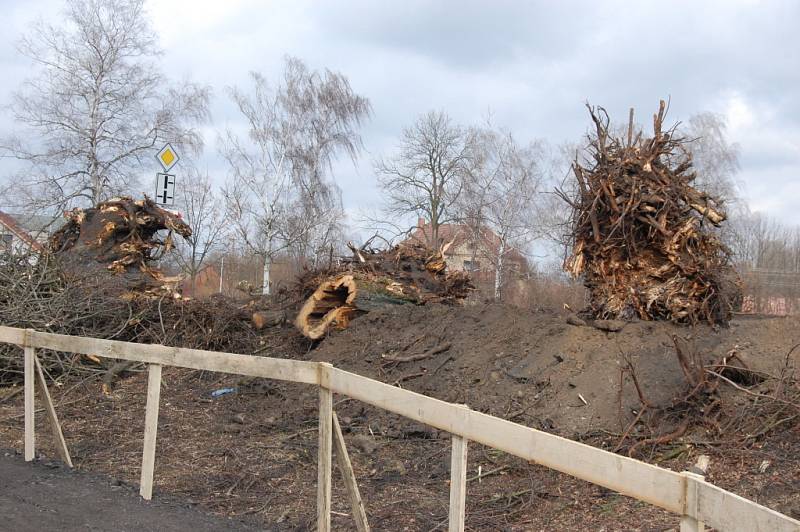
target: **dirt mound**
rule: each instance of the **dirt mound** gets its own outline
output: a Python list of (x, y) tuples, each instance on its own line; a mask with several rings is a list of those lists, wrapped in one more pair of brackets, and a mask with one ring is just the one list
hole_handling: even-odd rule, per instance
[(349, 329), (329, 336), (313, 353), (314, 360), (329, 361), (336, 366), (452, 402), (467, 403), (471, 408), (534, 427), (576, 438), (594, 431), (620, 431), (621, 425), (632, 418), (641, 405), (633, 383), (621, 372), (630, 359), (647, 401), (657, 407), (667, 407), (687, 386), (676, 355), (672, 335), (682, 338), (709, 363), (734, 349), (756, 370), (776, 372), (790, 347), (800, 341), (796, 318), (736, 319), (729, 328), (718, 330), (703, 325), (693, 329), (663, 322), (630, 322), (618, 333), (605, 332), (591, 326), (570, 326), (563, 315), (525, 310), (497, 304), (480, 304), (464, 307), (436, 305), (387, 308), (364, 317)]

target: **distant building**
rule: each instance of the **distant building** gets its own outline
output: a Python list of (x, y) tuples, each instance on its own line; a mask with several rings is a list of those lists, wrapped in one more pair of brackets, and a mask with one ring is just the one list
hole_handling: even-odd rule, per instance
[[(478, 281), (494, 283), (497, 260), (500, 253), (501, 239), (491, 229), (483, 229), (478, 236), (474, 235), (468, 226), (464, 224), (444, 224), (439, 226), (439, 239), (441, 243), (453, 242), (445, 252), (445, 260), (449, 269), (468, 271)], [(528, 261), (515, 247), (503, 251), (503, 269), (506, 279), (510, 280), (508, 273), (520, 275), (528, 272)], [(418, 223), (406, 241), (421, 243), (428, 245), (431, 239), (431, 225), (419, 217)]]
[(10, 214), (0, 211), (0, 253), (7, 253), (18, 254), (30, 251), (39, 252), (43, 250), (50, 236), (64, 223), (62, 219), (55, 219), (49, 216), (18, 214)]
[(195, 277), (194, 290), (192, 290), (192, 285), (191, 278), (187, 276), (182, 283), (181, 291), (184, 296), (195, 298), (200, 298), (207, 297), (216, 293), (220, 292), (220, 274), (215, 265), (210, 264), (201, 268), (197, 273)]

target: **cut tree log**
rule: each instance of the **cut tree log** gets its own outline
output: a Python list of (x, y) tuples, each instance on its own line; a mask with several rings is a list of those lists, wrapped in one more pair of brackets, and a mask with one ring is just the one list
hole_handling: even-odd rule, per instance
[(357, 249), (351, 244), (355, 258), (340, 272), (329, 272), (321, 278), (303, 284), (315, 287), (298, 314), (295, 324), (304, 336), (313, 340), (321, 339), (331, 328), (343, 329), (359, 316), (378, 309), (397, 305), (410, 304), (420, 305), (435, 301), (454, 302), (465, 298), (473, 288), (466, 272), (448, 272), (444, 255), (448, 245), (437, 251), (431, 250), (416, 244), (405, 244), (383, 251)]
[(260, 330), (266, 327), (272, 327), (282, 325), (287, 322), (287, 316), (285, 311), (281, 310), (277, 310), (275, 311), (257, 311), (251, 314), (251, 321), (256, 330)]
[(323, 337), (330, 327), (345, 329), (355, 316), (386, 306), (410, 303), (413, 301), (403, 297), (401, 293), (393, 296), (391, 292), (392, 284), (383, 287), (362, 277), (358, 279), (352, 274), (345, 274), (330, 280), (322, 282), (317, 289), (305, 303), (298, 314), (295, 325), (308, 338), (315, 340)]

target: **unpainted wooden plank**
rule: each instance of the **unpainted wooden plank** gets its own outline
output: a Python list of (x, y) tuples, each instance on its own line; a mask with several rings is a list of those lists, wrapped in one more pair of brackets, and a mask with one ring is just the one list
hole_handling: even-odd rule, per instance
[(682, 516), (680, 520), (680, 532), (702, 532), (706, 529), (703, 524), (697, 520), (688, 516)]
[(14, 344), (21, 346), (25, 345), (25, 338), (26, 330), (24, 329), (10, 327), (4, 326), (0, 326), (0, 342)]
[(146, 500), (151, 500), (152, 496), (157, 433), (160, 397), (162, 366), (158, 364), (149, 364), (149, 370), (145, 417), (144, 440), (140, 484), (140, 495)]
[(331, 524), (331, 486), (332, 464), (332, 391), (327, 387), (319, 386), (319, 432), (318, 465), (317, 508), (317, 532), (329, 532)]
[(465, 528), (465, 519), (467, 476), (467, 453), (468, 441), (464, 438), (457, 435), (452, 435), (451, 462), (451, 472), (449, 518), (449, 532), (463, 532)]
[(337, 415), (333, 411), (333, 422), (334, 436), (333, 440), (338, 466), (350, 500), (351, 508), (356, 527), (359, 532), (370, 532), (370, 528), (368, 522), (365, 509), (352, 465)]
[[(717, 530), (729, 532), (800, 532), (800, 521), (794, 519), (735, 494), (701, 480), (690, 478), (686, 482), (696, 484), (697, 500), (696, 514), (690, 516)], [(692, 512), (690, 507), (687, 513)]]
[(686, 479), (685, 509), (680, 521), (680, 532), (703, 532), (705, 528), (704, 523), (696, 519), (698, 502), (697, 487), (697, 483), (688, 481), (692, 479), (704, 480), (702, 476), (688, 472), (684, 472), (683, 475)]
[(24, 348), (24, 457), (25, 461), (32, 461), (35, 456), (35, 383), (34, 368), (35, 348), (26, 345)]
[(29, 330), (28, 335), (28, 345), (65, 352), (69, 352), (118, 359), (226, 373), (275, 379), (310, 384), (319, 384), (318, 363), (247, 355), (144, 344), (71, 336), (40, 332)]
[(333, 391), (401, 415), (525, 459), (663, 508), (677, 514), (683, 514), (684, 483), (681, 474), (577, 442), (563, 438), (419, 394), (382, 383), (332, 367), (329, 372), (329, 382)]
[(69, 451), (49, 392), (43, 370), (38, 358), (34, 353), (34, 358), (37, 376), (37, 382), (39, 386), (40, 393), (45, 404), (45, 410), (52, 430), (57, 451), (63, 462), (72, 469), (73, 465)]

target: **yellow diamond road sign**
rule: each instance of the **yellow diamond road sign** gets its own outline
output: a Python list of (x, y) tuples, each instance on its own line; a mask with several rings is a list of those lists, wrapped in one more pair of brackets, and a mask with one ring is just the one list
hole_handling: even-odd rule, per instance
[(163, 168), (166, 173), (178, 162), (179, 158), (176, 151), (174, 149), (168, 142), (158, 153), (156, 157), (160, 163)]

